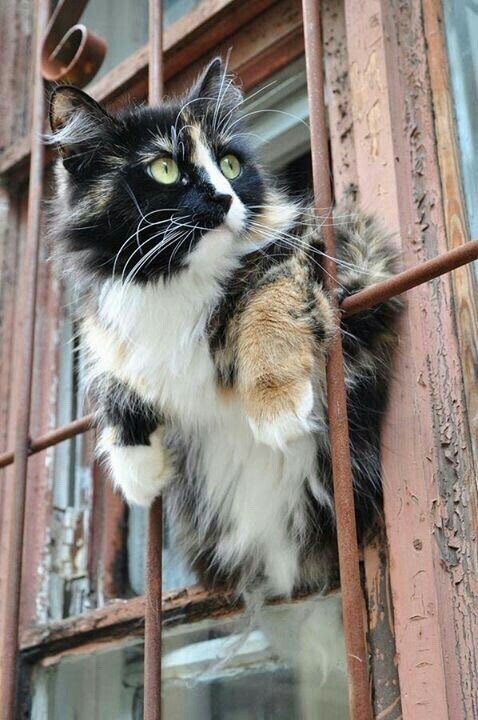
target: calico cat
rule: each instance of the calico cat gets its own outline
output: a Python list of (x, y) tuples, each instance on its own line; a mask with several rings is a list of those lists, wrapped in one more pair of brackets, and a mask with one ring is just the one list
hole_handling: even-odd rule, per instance
[[(84, 92), (68, 86), (56, 87), (51, 99), (52, 140), (61, 152), (52, 226), (53, 244), (63, 270), (75, 279), (79, 292), (88, 298), (83, 307), (83, 339), (89, 351), (91, 384), (101, 432), (100, 451), (106, 457), (114, 482), (128, 502), (147, 506), (162, 492), (176, 521), (182, 545), (204, 584), (233, 586), (242, 593), (260, 587), (264, 594), (288, 595), (298, 590), (331, 586), (337, 579), (335, 523), (327, 422), (326, 359), (334, 327), (334, 307), (324, 287), (323, 238), (311, 204), (290, 199), (260, 167), (241, 114), (242, 93), (219, 59), (213, 61), (186, 96), (155, 107), (131, 107), (111, 116)], [(379, 422), (385, 401), (399, 300), (393, 299), (373, 309), (343, 320), (342, 327), (358, 528), (361, 537), (372, 528), (380, 505)], [(395, 273), (395, 251), (389, 237), (376, 220), (352, 209), (336, 218), (338, 280), (342, 293), (353, 293)]]

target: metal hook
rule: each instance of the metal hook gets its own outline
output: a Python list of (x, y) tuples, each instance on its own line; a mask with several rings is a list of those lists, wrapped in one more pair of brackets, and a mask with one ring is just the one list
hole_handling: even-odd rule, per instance
[(84, 87), (97, 73), (104, 59), (108, 44), (100, 37), (90, 31), (82, 24), (77, 24), (89, 0), (60, 0), (53, 13), (48, 24), (42, 49), (41, 70), (44, 78), (49, 81), (60, 81), (80, 87)]

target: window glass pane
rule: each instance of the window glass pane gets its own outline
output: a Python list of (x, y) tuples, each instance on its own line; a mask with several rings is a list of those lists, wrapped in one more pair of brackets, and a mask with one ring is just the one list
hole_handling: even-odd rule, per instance
[[(127, 550), (128, 550), (128, 567), (129, 585), (136, 594), (140, 595), (144, 594), (145, 580), (145, 564), (146, 542), (147, 514), (143, 508), (132, 506), (129, 511)], [(167, 513), (164, 514), (162, 566), (163, 576), (163, 591), (173, 590), (194, 584), (198, 581), (193, 572), (189, 570), (180, 549), (175, 541), (174, 528), (168, 520)]]
[[(81, 20), (87, 27), (106, 40), (108, 44), (108, 49), (103, 65), (94, 80), (99, 78), (148, 42), (148, 0), (90, 0)], [(200, 0), (164, 0), (164, 22), (165, 28), (186, 13), (198, 4)]]
[(478, 44), (476, 40), (478, 36), (478, 0), (445, 0), (444, 5), (445, 26), (449, 57), (449, 62), (461, 156), (462, 175), (468, 216), (470, 234), (473, 239), (478, 238)]
[[(247, 632), (247, 618), (200, 622), (165, 630), (163, 666), (163, 717), (167, 720), (324, 720), (346, 720), (348, 716), (345, 659), (339, 594), (325, 598), (314, 598), (298, 603), (267, 608), (260, 612), (257, 629)], [(140, 720), (142, 715), (143, 665), (143, 644), (133, 640), (128, 643), (80, 657), (72, 656), (36, 672), (32, 720)]]
[[(93, 433), (84, 433), (54, 447), (53, 459), (53, 511), (50, 531), (47, 617), (41, 619), (45, 622), (55, 620), (83, 612), (89, 608), (90, 598), (89, 594), (90, 588), (87, 565), (92, 483)], [(63, 294), (63, 314), (60, 322), (58, 337), (59, 371), (57, 393), (57, 411), (56, 426), (60, 427), (83, 415), (85, 411), (84, 399), (85, 365), (84, 351), (79, 340), (76, 306), (73, 294), (66, 287)]]
[(245, 104), (245, 112), (250, 113), (249, 118), (251, 133), (258, 144), (261, 160), (270, 168), (277, 172), (281, 170), (286, 164), (302, 155), (310, 149), (308, 118), (309, 114), (304, 57), (288, 65), (288, 66), (251, 92)]

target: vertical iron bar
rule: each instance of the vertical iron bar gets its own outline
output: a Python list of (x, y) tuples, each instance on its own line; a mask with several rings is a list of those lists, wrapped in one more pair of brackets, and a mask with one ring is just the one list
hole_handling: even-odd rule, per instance
[[(145, 659), (144, 682), (144, 720), (161, 720), (161, 678), (162, 640), (161, 636), (162, 612), (162, 500), (159, 496), (154, 502), (149, 514), (147, 549), (147, 565), (145, 619)], [(152, 106), (160, 102), (163, 92), (163, 13), (162, 0), (149, 0), (149, 102)]]
[(47, 24), (49, 11), (49, 0), (37, 0), (35, 4), (35, 37), (30, 166), (27, 222), (21, 292), (21, 312), (23, 332), (23, 341), (16, 385), (18, 394), (15, 405), (16, 428), (15, 441), (15, 461), (13, 477), (14, 484), (8, 516), (10, 520), (4, 610), (0, 689), (0, 709), (2, 720), (14, 720), (16, 707), (21, 587), (27, 475), (29, 447), (29, 435), (35, 328), (35, 312), (40, 231), (43, 170), (43, 147), (41, 138), (45, 114), (43, 82), (40, 69), (43, 34)]
[[(371, 720), (372, 716), (367, 664), (367, 655), (364, 620), (364, 602), (361, 588), (352, 478), (342, 346), (340, 332), (336, 332), (331, 346), (327, 368), (328, 413), (336, 514), (344, 626), (349, 688), (350, 717), (354, 720)], [(324, 221), (323, 232), (327, 253), (331, 258), (335, 257), (335, 233), (331, 222), (332, 210), (332, 197), (330, 173), (330, 162), (324, 96), (320, 0), (303, 0), (303, 14), (307, 81), (310, 111), (312, 160), (316, 210)], [(337, 286), (335, 263), (329, 259), (325, 265), (327, 288), (333, 292)]]

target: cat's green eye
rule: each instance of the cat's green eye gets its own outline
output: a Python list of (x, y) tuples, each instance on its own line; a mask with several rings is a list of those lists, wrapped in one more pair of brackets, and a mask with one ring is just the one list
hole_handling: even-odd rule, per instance
[(221, 158), (219, 165), (222, 173), (227, 179), (232, 180), (238, 177), (241, 171), (241, 164), (237, 157), (231, 154), (229, 154)]
[(148, 172), (153, 179), (159, 183), (169, 185), (177, 182), (180, 176), (178, 165), (171, 157), (164, 156), (156, 159), (149, 164), (148, 168)]

